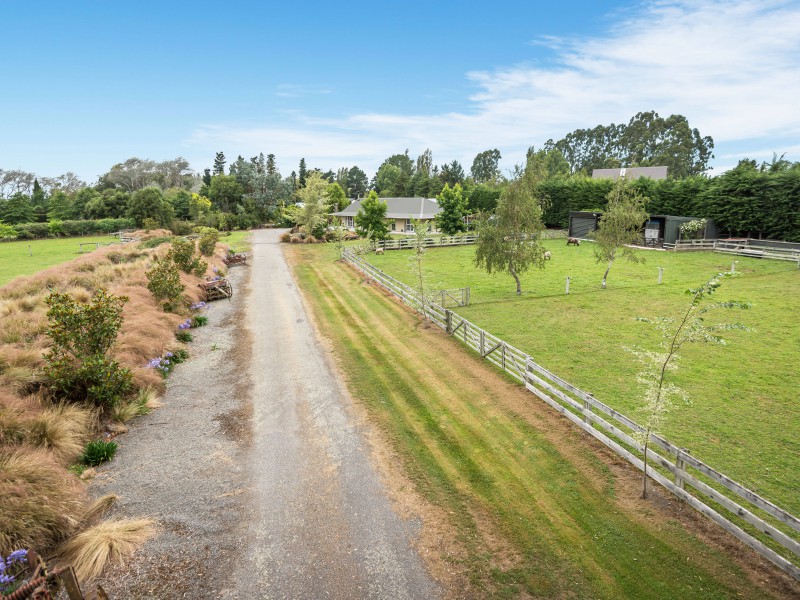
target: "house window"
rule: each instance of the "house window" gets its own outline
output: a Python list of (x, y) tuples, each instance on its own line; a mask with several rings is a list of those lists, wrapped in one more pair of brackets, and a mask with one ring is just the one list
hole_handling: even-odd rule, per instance
[(396, 220), (392, 220), (391, 225), (391, 231), (396, 231)]
[(354, 218), (351, 216), (345, 217), (344, 222), (345, 226), (350, 228), (354, 227)]

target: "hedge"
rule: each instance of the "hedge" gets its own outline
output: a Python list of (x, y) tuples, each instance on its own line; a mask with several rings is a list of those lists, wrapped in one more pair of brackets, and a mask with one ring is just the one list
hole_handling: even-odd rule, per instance
[[(124, 229), (131, 229), (136, 226), (132, 219), (124, 218), (108, 219), (88, 220), (66, 220), (60, 222), (61, 235), (67, 237), (87, 235), (107, 234)], [(34, 239), (50, 237), (50, 223), (24, 223), (13, 225), (19, 239)]]
[[(776, 173), (763, 172), (746, 166), (736, 168), (714, 178), (696, 177), (660, 180), (641, 178), (631, 183), (648, 201), (646, 206), (648, 213), (714, 219), (721, 235), (769, 238), (800, 242), (800, 169)], [(595, 180), (583, 177), (549, 179), (539, 184), (537, 192), (546, 202), (543, 219), (547, 227), (568, 228), (570, 211), (603, 211), (607, 204), (607, 195), (614, 183), (610, 180)]]

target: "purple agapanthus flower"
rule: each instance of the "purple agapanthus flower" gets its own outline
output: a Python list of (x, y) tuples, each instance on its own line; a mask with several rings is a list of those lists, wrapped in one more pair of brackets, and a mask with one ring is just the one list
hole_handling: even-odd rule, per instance
[(20, 562), (27, 559), (28, 553), (27, 549), (19, 549), (14, 551), (8, 556), (7, 561), (16, 562)]

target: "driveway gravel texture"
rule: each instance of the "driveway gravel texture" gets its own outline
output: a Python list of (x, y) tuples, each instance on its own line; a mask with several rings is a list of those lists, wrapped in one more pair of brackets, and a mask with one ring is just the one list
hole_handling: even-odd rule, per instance
[(191, 359), (169, 375), (163, 407), (132, 422), (128, 433), (118, 438), (120, 449), (114, 461), (99, 471), (90, 488), (95, 496), (113, 492), (121, 496), (113, 515), (154, 518), (160, 532), (125, 564), (110, 568), (99, 582), (113, 598), (371, 598), (392, 599), (441, 597), (442, 589), (429, 575), (413, 545), (421, 526), (418, 520), (398, 517), (370, 457), (367, 426), (353, 416), (351, 402), (311, 325), (279, 243), (280, 230), (254, 231), (250, 264), (230, 269), (234, 299), (212, 303), (208, 309), (209, 326), (192, 330)]

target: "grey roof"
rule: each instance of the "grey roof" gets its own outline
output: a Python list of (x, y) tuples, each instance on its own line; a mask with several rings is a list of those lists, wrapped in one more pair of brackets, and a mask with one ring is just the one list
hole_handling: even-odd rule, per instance
[[(414, 198), (381, 198), (387, 205), (386, 218), (404, 218), (431, 219), (442, 210), (435, 199), (416, 197)], [(360, 210), (362, 199), (352, 201), (350, 205), (340, 212), (332, 213), (333, 216), (354, 217)]]
[(625, 168), (603, 169), (593, 169), (592, 176), (593, 179), (611, 179), (616, 180), (621, 177), (632, 180), (641, 177), (646, 177), (657, 180), (667, 179), (667, 166), (656, 166), (654, 167), (637, 167)]

